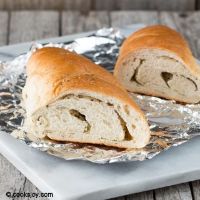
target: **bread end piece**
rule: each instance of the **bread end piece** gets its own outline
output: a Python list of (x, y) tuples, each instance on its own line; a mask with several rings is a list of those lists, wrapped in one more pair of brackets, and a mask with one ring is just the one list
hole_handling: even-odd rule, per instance
[(115, 67), (114, 74), (117, 78), (125, 87), (128, 91), (170, 99), (186, 103), (198, 103), (200, 100), (200, 68), (195, 61), (189, 48), (186, 42), (180, 34), (173, 30), (165, 26), (159, 25), (144, 28), (131, 35), (123, 44)]

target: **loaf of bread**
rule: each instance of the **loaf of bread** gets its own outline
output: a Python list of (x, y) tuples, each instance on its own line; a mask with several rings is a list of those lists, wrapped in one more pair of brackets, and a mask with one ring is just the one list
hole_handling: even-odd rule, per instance
[(128, 91), (165, 98), (187, 103), (198, 103), (200, 100), (200, 69), (195, 60), (187, 43), (181, 35), (174, 30), (165, 26), (159, 25), (147, 27), (134, 33), (126, 39), (122, 45), (115, 68), (114, 73), (117, 78), (125, 87)]
[(117, 79), (104, 69), (84, 57), (60, 48), (49, 47), (37, 50), (30, 58), (27, 64), (27, 78), (25, 86), (23, 90), (23, 97), (27, 115), (27, 120), (28, 131), (39, 138), (49, 138), (53, 140), (83, 143), (98, 144), (123, 148), (139, 148), (143, 147), (148, 143), (150, 136), (149, 127), (143, 113), (128, 95), (126, 91), (117, 80)]

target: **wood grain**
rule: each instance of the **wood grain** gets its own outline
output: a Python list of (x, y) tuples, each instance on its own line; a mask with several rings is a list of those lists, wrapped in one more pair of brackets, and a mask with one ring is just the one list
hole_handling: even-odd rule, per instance
[(188, 183), (184, 183), (186, 184), (183, 184), (167, 187), (155, 190), (155, 196), (156, 200), (192, 200), (192, 194)]
[[(154, 1), (146, 0), (1, 0), (0, 3), (0, 9), (13, 10), (34, 9), (38, 10), (39, 9), (46, 9), (69, 10), (75, 10), (84, 12), (88, 12), (91, 10), (134, 10), (138, 9), (143, 10), (177, 10), (182, 11), (191, 10), (195, 10), (195, 6), (196, 4), (195, 0), (152, 0)], [(198, 0), (197, 7), (200, 8), (200, 1)]]
[(111, 13), (111, 25), (115, 27), (123, 27), (123, 26), (135, 23), (139, 23), (148, 24), (146, 25), (154, 24), (158, 23), (158, 13), (154, 11), (147, 11), (149, 12), (141, 11), (114, 11), (112, 12)]
[(1, 0), (0, 3), (0, 9), (11, 10), (11, 11), (16, 10), (34, 10), (32, 9), (38, 10), (42, 10), (46, 9), (47, 10), (51, 9), (62, 10), (74, 10), (85, 11), (89, 11), (91, 6), (91, 0)]
[(9, 16), (7, 12), (0, 12), (0, 28), (1, 26), (0, 31), (0, 45), (6, 45), (7, 43), (8, 28), (8, 24)]
[(79, 12), (63, 12), (62, 15), (62, 33), (63, 35), (81, 32), (89, 31), (98, 29), (104, 27), (108, 27), (109, 25), (109, 17), (108, 12), (102, 11), (100, 12), (91, 12), (87, 15), (81, 15), (81, 13)]
[(126, 200), (154, 200), (153, 191), (147, 191), (149, 192), (144, 192), (130, 195), (126, 197)]
[(110, 200), (155, 200), (154, 198), (153, 191), (146, 191), (148, 192), (143, 192), (129, 195), (125, 196), (123, 196), (115, 198), (109, 199)]
[(162, 10), (175, 11), (184, 11), (195, 10), (195, 6), (196, 2), (195, 0), (169, 0), (165, 1), (161, 0), (155, 0), (153, 4), (149, 3), (149, 9), (157, 10), (161, 10), (162, 12)]
[(200, 200), (200, 180), (196, 181), (195, 181), (191, 183), (192, 190), (193, 194), (194, 200)]
[(195, 0), (169, 0), (165, 1), (161, 0), (156, 0), (152, 1), (146, 0), (104, 0), (98, 1), (100, 0), (94, 0), (94, 9), (97, 10), (159, 10), (159, 11), (163, 10), (167, 10), (171, 11), (173, 10), (180, 11), (195, 10)]
[(59, 9), (63, 0), (55, 0), (57, 1), (51, 0), (30, 0), (1, 0), (0, 3), (0, 9), (11, 10), (16, 10), (33, 9), (44, 9), (45, 7), (51, 9)]
[(17, 192), (23, 190), (25, 181), (26, 179), (21, 173), (2, 156), (0, 156), (0, 193), (0, 199), (10, 199), (5, 196), (6, 192), (12, 192), (16, 191)]
[(193, 53), (197, 58), (200, 58), (200, 19), (200, 13), (199, 11), (197, 12), (187, 12), (183, 13), (171, 12), (161, 12), (160, 15), (160, 23), (168, 25), (180, 32), (185, 38), (188, 42)]
[[(20, 172), (10, 163), (0, 154), (0, 199), (3, 200), (7, 200), (11, 199), (6, 196), (6, 192), (11, 192), (11, 193), (15, 192), (15, 193), (19, 192), (34, 193), (40, 193), (40, 191)], [(47, 200), (47, 198), (36, 198), (39, 200)], [(21, 198), (16, 198), (19, 200), (23, 200), (26, 198)]]
[(97, 11), (100, 10), (108, 10), (106, 11), (117, 10), (118, 8), (118, 6), (116, 2), (118, 1), (114, 0), (93, 0), (93, 9)]
[(196, 10), (200, 10), (200, 0), (196, 0)]
[[(84, 14), (89, 12), (91, 9), (91, 0), (64, 0), (63, 4), (63, 8), (62, 6), (61, 10), (71, 10), (75, 11), (73, 10), (80, 11), (81, 13), (85, 13)], [(53, 1), (56, 2), (55, 0)]]
[(13, 11), (15, 12), (11, 12), (10, 27), (9, 42), (10, 44), (15, 43), (24, 42), (39, 39), (53, 37), (58, 35), (59, 33), (59, 13), (56, 11)]

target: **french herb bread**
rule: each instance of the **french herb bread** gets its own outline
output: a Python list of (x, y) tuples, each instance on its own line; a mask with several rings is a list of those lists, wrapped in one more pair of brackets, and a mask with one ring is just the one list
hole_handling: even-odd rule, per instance
[(133, 101), (114, 76), (101, 67), (93, 63), (85, 57), (69, 51), (59, 48), (48, 47), (37, 50), (30, 58), (27, 65), (27, 78), (25, 86), (23, 90), (23, 97), (27, 114), (27, 125), (29, 131), (39, 138), (47, 137), (53, 140), (71, 142), (98, 144), (123, 148), (139, 148), (143, 147), (148, 143), (150, 136), (149, 127), (143, 113), (140, 109)]
[(197, 64), (187, 43), (179, 33), (168, 27), (160, 25), (155, 25), (144, 28), (134, 33), (125, 40), (121, 47), (118, 59), (115, 67), (114, 74), (117, 78), (124, 86), (128, 91), (161, 97), (178, 101), (178, 102), (191, 103), (198, 103), (200, 100), (200, 68)]

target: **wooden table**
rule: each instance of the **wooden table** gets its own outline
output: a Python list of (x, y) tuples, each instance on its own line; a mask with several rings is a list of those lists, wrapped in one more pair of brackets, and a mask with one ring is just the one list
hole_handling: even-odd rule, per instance
[[(52, 37), (86, 31), (98, 29), (98, 28), (111, 26), (118, 27), (134, 23), (156, 24), (158, 23), (167, 25), (181, 32), (189, 42), (195, 57), (200, 58), (200, 12), (186, 12), (188, 13), (145, 11), (115, 11), (110, 13), (103, 11), (95, 12), (91, 12), (86, 16), (82, 15), (78, 12), (70, 12), (68, 11), (60, 13), (56, 11), (16, 11), (14, 12), (0, 12), (0, 45), (4, 45)], [(121, 200), (181, 200), (179, 199), (188, 200), (200, 200), (200, 181), (196, 181), (154, 190), (137, 194), (130, 195), (123, 197), (115, 198)], [(8, 199), (5, 195), (6, 191), (15, 192), (39, 192), (39, 190), (10, 163), (0, 154), (0, 200), (4, 200)], [(38, 200), (43, 200), (46, 198), (38, 198)]]

